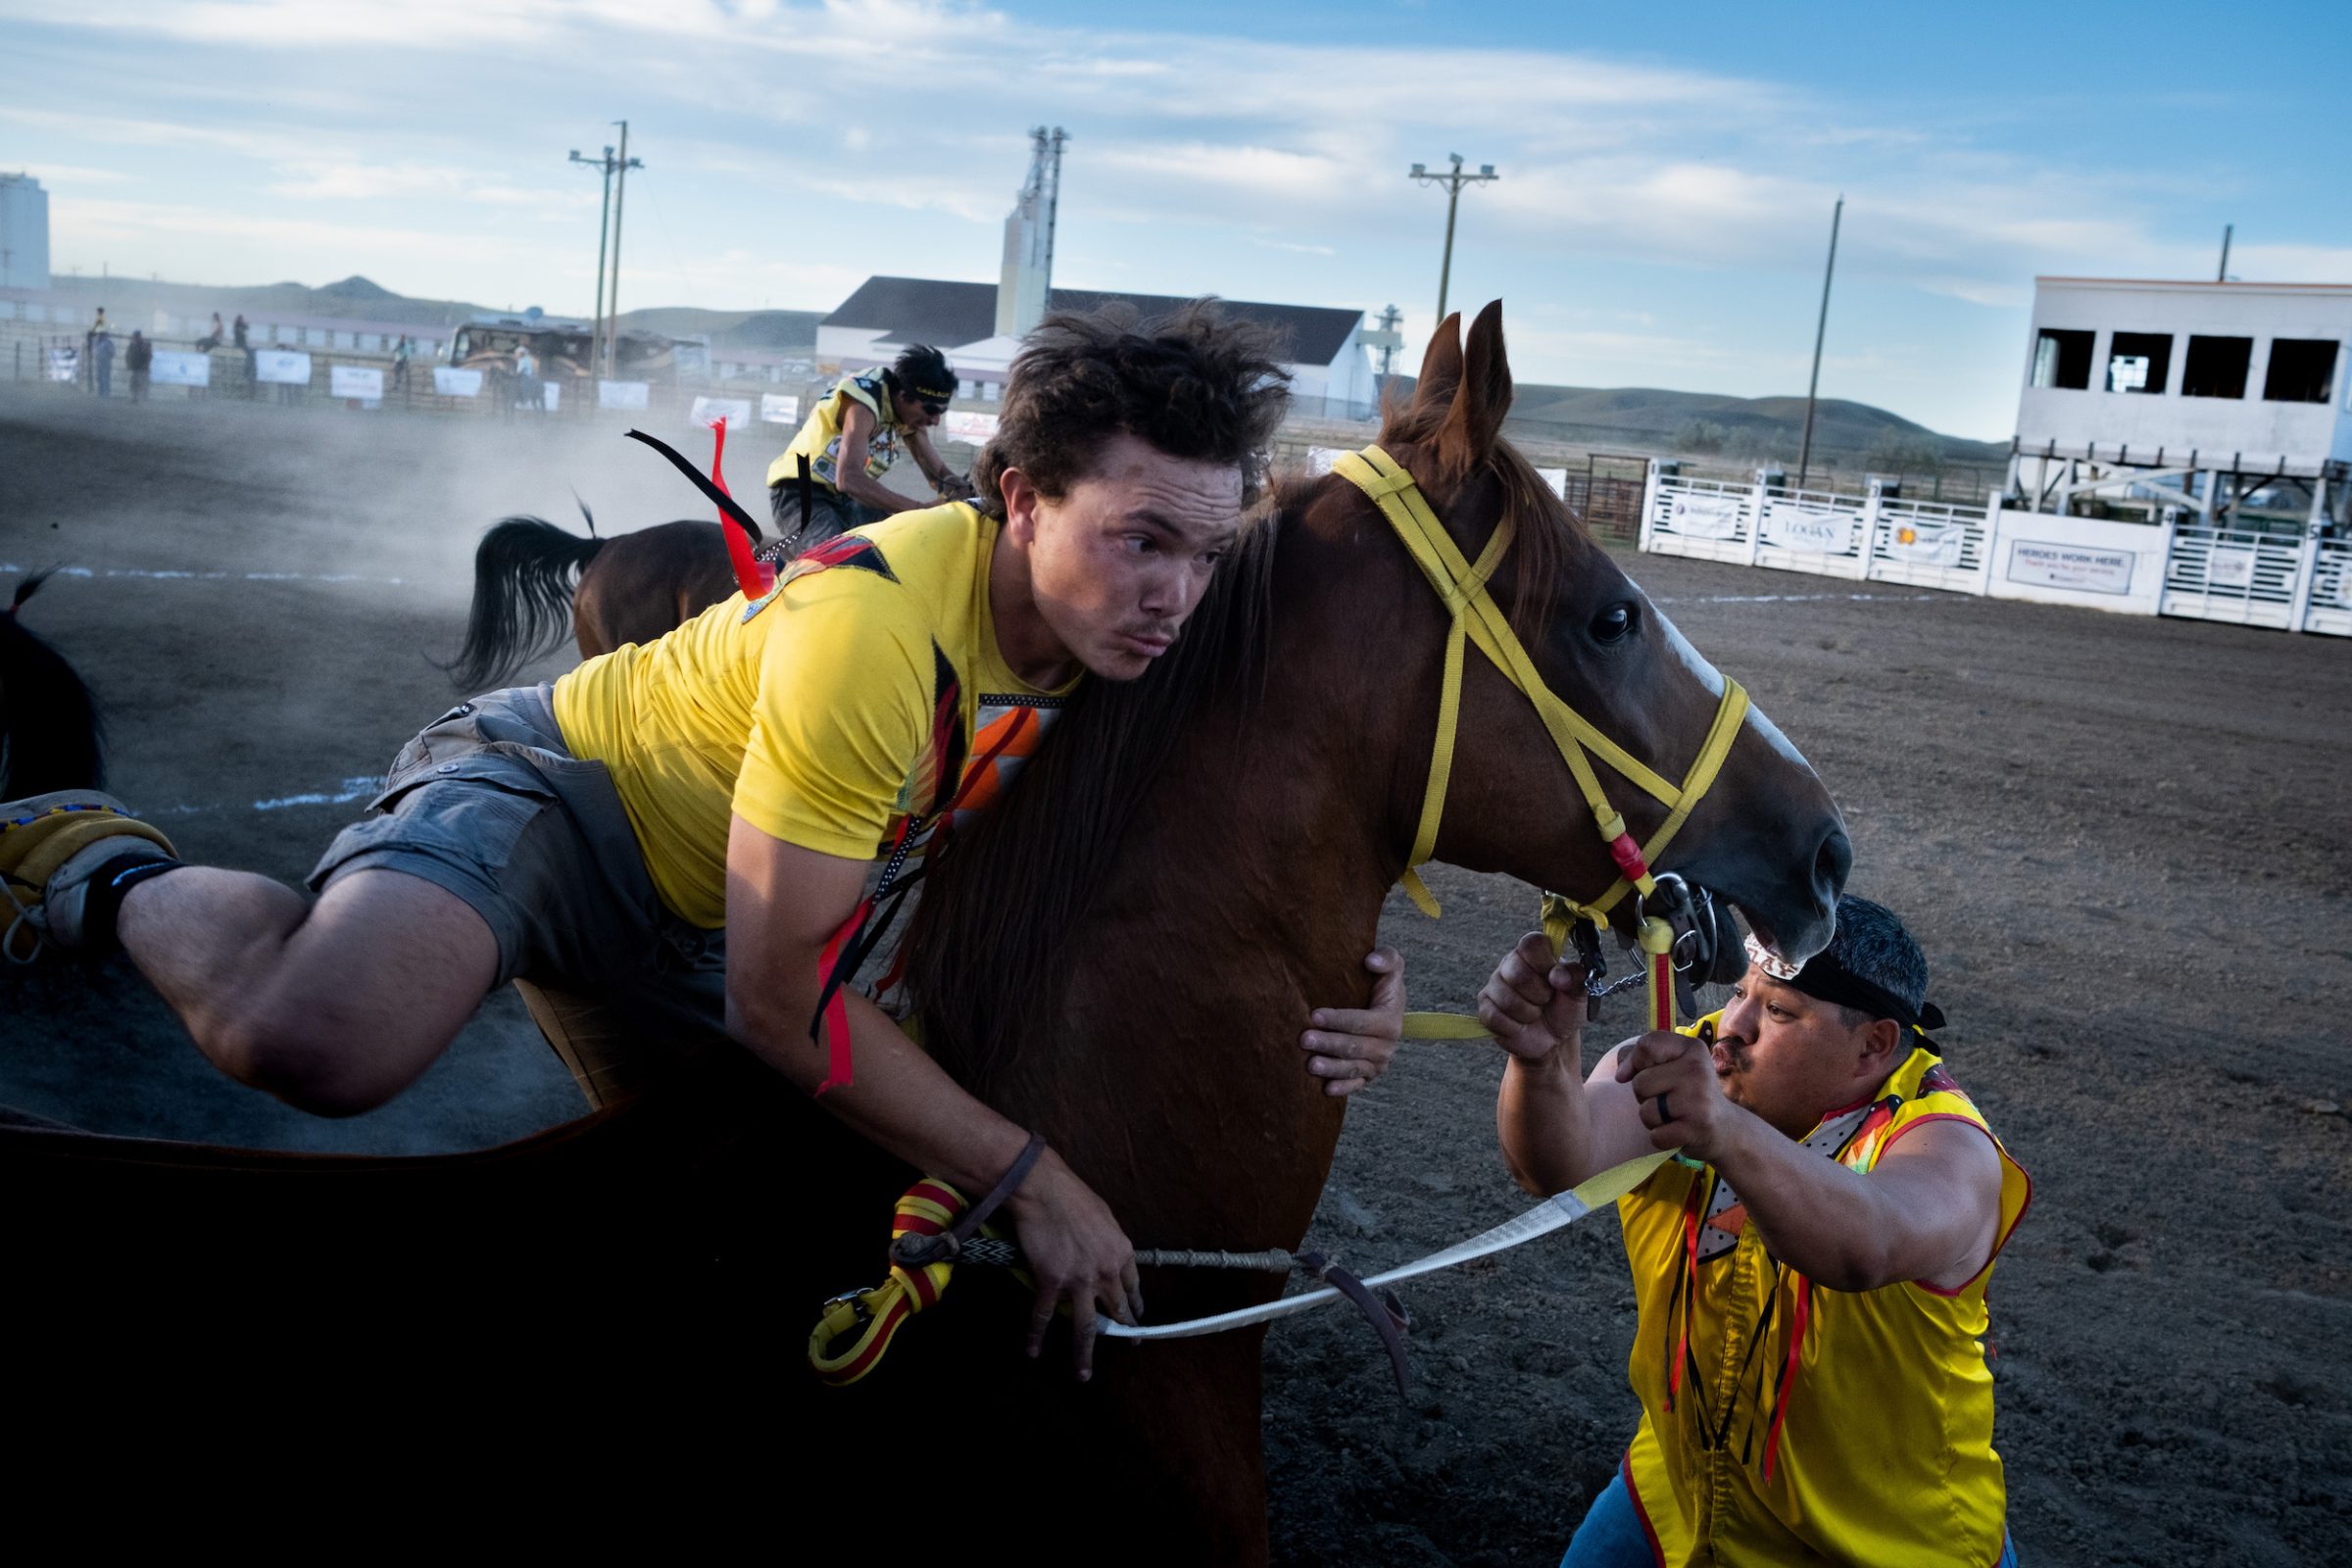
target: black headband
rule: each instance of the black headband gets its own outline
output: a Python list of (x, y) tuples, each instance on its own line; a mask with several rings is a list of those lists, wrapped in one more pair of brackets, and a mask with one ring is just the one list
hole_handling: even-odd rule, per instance
[(1775, 974), (1782, 982), (1817, 1000), (1861, 1010), (1872, 1017), (1888, 1017), (1913, 1029), (1930, 1030), (1944, 1028), (1946, 1020), (1939, 1007), (1929, 1002), (1915, 1007), (1885, 988), (1846, 969), (1827, 949), (1807, 961), (1793, 977)]

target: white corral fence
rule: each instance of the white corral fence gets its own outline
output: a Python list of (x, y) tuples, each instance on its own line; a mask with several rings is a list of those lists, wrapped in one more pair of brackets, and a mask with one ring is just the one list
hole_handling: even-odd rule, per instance
[(2168, 561), (2160, 613), (2285, 629), (2293, 625), (2292, 611), (2303, 569), (2302, 542), (2284, 536), (2182, 527), (2175, 532)]
[(2007, 509), (1911, 501), (1873, 494), (1864, 498), (1683, 477), (1652, 466), (1643, 502), (1641, 550), (1846, 578), (2078, 605), (2129, 613), (2156, 613), (2352, 637), (2352, 540), (2180, 527), (2167, 528)]
[(2331, 539), (2315, 541), (2314, 558), (2303, 630), (2352, 637), (2352, 540)]
[(1759, 490), (1755, 487), (1676, 476), (1662, 480), (1653, 468), (1642, 515), (1641, 548), (1645, 551), (1754, 564)]

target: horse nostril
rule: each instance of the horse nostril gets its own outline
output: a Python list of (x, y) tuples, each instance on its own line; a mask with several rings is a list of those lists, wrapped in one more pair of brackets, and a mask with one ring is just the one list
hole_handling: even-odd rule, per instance
[(1853, 855), (1850, 840), (1841, 827), (1832, 827), (1823, 839), (1815, 858), (1815, 884), (1823, 893), (1825, 904), (1834, 905), (1850, 872)]

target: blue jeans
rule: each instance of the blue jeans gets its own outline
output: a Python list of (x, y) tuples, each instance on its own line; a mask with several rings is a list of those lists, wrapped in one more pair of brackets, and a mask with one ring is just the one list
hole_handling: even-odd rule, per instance
[[(1560, 1568), (1650, 1568), (1655, 1562), (1644, 1528), (1634, 1505), (1621, 1469), (1593, 1502), (1569, 1544)], [(2005, 1537), (2002, 1554), (1993, 1568), (2019, 1568), (2013, 1540)]]

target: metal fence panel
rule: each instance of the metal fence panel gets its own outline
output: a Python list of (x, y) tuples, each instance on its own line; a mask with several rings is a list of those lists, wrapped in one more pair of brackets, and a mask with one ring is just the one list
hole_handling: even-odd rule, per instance
[(1762, 503), (1754, 564), (1772, 568), (1852, 579), (1862, 578), (1867, 567), (1868, 515), (1865, 503), (1852, 497), (1810, 490), (1768, 494)]
[(1654, 553), (1745, 564), (1751, 561), (1755, 519), (1754, 490), (1749, 486), (1668, 475), (1657, 478), (1648, 515), (1643, 519), (1642, 549)]
[(2309, 603), (2303, 625), (2303, 630), (2352, 638), (2352, 539), (2324, 539), (2317, 541)]
[(2290, 536), (2239, 530), (2218, 530), (2182, 527), (2174, 535), (2159, 611), (2163, 614), (2286, 629), (2291, 625), (2291, 611), (2302, 564), (2302, 542)]
[(1981, 594), (1986, 591), (1991, 553), (1988, 508), (1898, 500), (1882, 500), (1879, 522), (1872, 539), (1868, 577), (1873, 580)]

